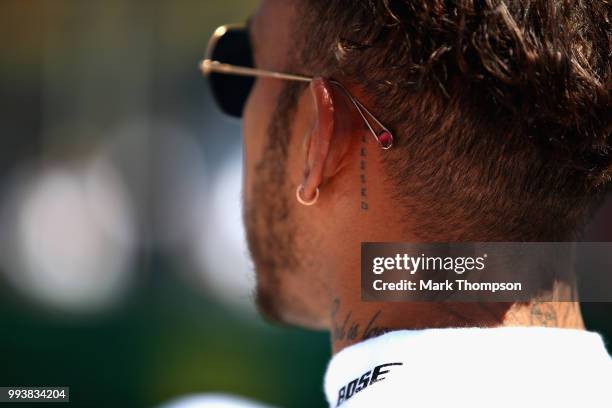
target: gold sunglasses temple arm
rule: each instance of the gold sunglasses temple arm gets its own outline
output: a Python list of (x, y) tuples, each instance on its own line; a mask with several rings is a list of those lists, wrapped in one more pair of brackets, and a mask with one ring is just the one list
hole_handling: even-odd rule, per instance
[[(255, 77), (261, 77), (306, 82), (311, 82), (313, 78), (304, 76), (277, 72), (238, 66), (223, 63), (205, 58), (200, 64), (200, 69), (204, 75), (208, 75), (213, 72), (235, 75)], [(331, 80), (331, 83), (339, 87), (355, 107), (368, 128), (368, 129), (379, 145), (385, 150), (391, 148), (393, 144), (393, 135), (367, 108), (351, 95), (345, 87), (339, 81)], [(367, 115), (372, 120), (381, 128), (382, 132), (377, 133), (366, 116)], [(384, 144), (381, 136), (386, 136), (386, 141)]]
[[(366, 125), (371, 134), (379, 145), (385, 150), (387, 150), (393, 146), (393, 136), (390, 130), (385, 127), (361, 102), (352, 96), (344, 86), (339, 82), (335, 80), (330, 80), (330, 82), (340, 88), (341, 90), (352, 103)], [(390, 140), (388, 144), (384, 144), (380, 138), (381, 133), (387, 133)], [(381, 130), (380, 132), (375, 131), (366, 115), (376, 123)]]
[(252, 68), (244, 67), (221, 63), (220, 62), (208, 59), (204, 59), (200, 64), (200, 69), (205, 76), (213, 72), (245, 76), (250, 76), (270, 78), (306, 82), (310, 82), (313, 78), (304, 76), (283, 73)]

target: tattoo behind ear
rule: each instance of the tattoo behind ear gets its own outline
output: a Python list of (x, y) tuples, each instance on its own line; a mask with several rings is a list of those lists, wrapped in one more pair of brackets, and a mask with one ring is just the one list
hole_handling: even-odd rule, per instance
[(360, 185), (360, 206), (361, 210), (367, 211), (369, 207), (367, 198), (367, 181), (366, 170), (367, 162), (366, 164), (367, 153), (366, 149), (367, 139), (365, 133), (362, 137), (360, 149), (360, 163), (359, 167)]

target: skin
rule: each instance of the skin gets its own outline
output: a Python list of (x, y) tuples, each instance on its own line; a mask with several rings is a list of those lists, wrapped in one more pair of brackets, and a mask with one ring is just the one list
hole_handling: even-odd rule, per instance
[[(304, 327), (330, 331), (334, 353), (350, 345), (392, 330), (452, 327), (541, 326), (584, 328), (578, 303), (564, 302), (509, 304), (388, 303), (362, 302), (360, 296), (360, 243), (368, 241), (418, 242), (410, 232), (410, 221), (398, 211), (400, 204), (391, 198), (388, 176), (381, 165), (385, 152), (376, 143), (348, 98), (335, 85), (320, 77), (300, 89), (297, 108), (289, 123), (280, 128), (274, 126), (278, 118), (277, 105), (286, 81), (259, 78), (245, 107), (243, 127), (245, 153), (244, 158), (245, 174), (244, 181), (245, 221), (258, 279), (257, 295), (263, 313), (275, 320)], [(290, 24), (295, 13), (292, 0), (265, 0), (253, 17), (250, 30), (255, 52), (255, 63), (258, 68), (283, 71), (286, 65), (290, 48)], [(375, 103), (347, 78), (334, 78), (340, 81), (353, 96), (369, 107), (375, 107)], [(286, 157), (270, 151), (270, 139), (286, 137), (289, 132)], [(315, 197), (317, 187), (321, 195), (314, 206), (303, 206), (294, 198), (298, 185), (304, 185), (302, 197), (307, 200)], [(281, 163), (283, 168), (274, 170), (274, 164)], [(446, 241), (442, 235), (438, 241)]]

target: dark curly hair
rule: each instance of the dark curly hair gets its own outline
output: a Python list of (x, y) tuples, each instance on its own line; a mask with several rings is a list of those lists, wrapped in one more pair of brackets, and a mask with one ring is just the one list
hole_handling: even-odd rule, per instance
[(398, 145), (384, 156), (390, 179), (396, 187), (392, 193), (402, 204), (413, 231), (425, 240), (572, 240), (612, 177), (612, 104), (611, 100), (612, 2), (603, 0), (298, 0), (294, 23), (300, 51), (292, 58), (291, 69), (321, 76), (333, 77), (357, 84), (365, 90), (369, 107), (395, 132)]

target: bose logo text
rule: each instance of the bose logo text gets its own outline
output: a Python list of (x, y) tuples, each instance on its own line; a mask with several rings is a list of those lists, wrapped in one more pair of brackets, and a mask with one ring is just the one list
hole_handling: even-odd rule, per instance
[(386, 367), (404, 364), (400, 362), (388, 363), (379, 365), (363, 374), (362, 376), (351, 381), (340, 389), (338, 395), (337, 407), (350, 398), (370, 385), (385, 379), (387, 377), (382, 377), (383, 374), (387, 374), (391, 370), (382, 370)]

